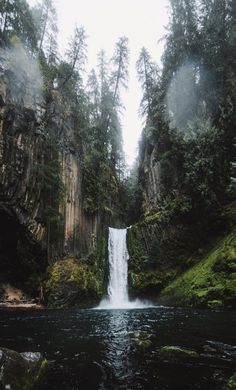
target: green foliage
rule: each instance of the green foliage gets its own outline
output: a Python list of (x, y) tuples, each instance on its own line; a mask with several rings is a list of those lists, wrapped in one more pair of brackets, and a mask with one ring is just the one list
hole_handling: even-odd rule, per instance
[(123, 158), (121, 128), (119, 119), (120, 99), (120, 88), (126, 86), (128, 58), (127, 38), (124, 37), (119, 39), (116, 45), (114, 55), (111, 61), (112, 67), (109, 67), (106, 58), (104, 50), (100, 52), (98, 58), (99, 61), (98, 66), (99, 71), (98, 76), (94, 69), (89, 77), (87, 86), (88, 106), (88, 123), (83, 134), (83, 192), (84, 206), (85, 210), (92, 213), (101, 210), (107, 214), (111, 214), (113, 208), (118, 209), (119, 195), (121, 186), (120, 181), (123, 171)]
[(135, 272), (139, 272), (144, 269), (145, 269), (145, 265), (147, 265), (147, 254), (145, 250), (145, 245), (143, 241), (142, 236), (140, 229), (138, 225), (134, 225), (128, 232), (128, 248), (130, 257), (129, 264), (129, 268), (133, 270)]
[(111, 213), (111, 199), (115, 200), (117, 196), (118, 186), (117, 178), (113, 168), (107, 158), (107, 152), (99, 137), (100, 129), (98, 128), (93, 128), (88, 130), (89, 132), (90, 142), (84, 154), (83, 165), (83, 187), (84, 207), (86, 211), (93, 213), (99, 210), (102, 210), (107, 213)]
[(229, 389), (234, 390), (236, 389), (236, 373), (235, 373), (229, 378), (228, 383), (228, 385)]
[(133, 167), (128, 176), (123, 179), (121, 183), (120, 206), (121, 210), (123, 210), (123, 219), (128, 227), (129, 226), (136, 222), (141, 218), (142, 210), (142, 206), (143, 196), (141, 187), (139, 183), (138, 173), (138, 169), (137, 165)]
[(135, 272), (129, 271), (129, 289), (131, 293), (138, 296), (143, 295), (148, 296), (152, 296), (156, 297), (161, 291), (175, 275), (174, 271), (164, 270), (147, 270), (143, 269), (143, 270), (139, 272)]
[[(235, 156), (235, 145), (236, 91), (235, 50), (231, 49), (235, 35), (235, 8), (233, 1), (185, 0), (170, 0), (170, 20), (165, 38), (166, 42), (163, 58), (162, 71), (157, 77), (154, 62), (145, 49), (142, 49), (138, 63), (138, 75), (143, 87), (143, 100), (147, 117), (140, 146), (140, 162), (139, 185), (145, 195), (144, 212), (151, 212), (151, 221), (160, 218), (168, 224), (174, 215), (179, 216), (179, 210), (170, 210), (173, 199), (183, 199), (186, 204), (184, 213), (189, 215), (189, 220), (204, 222), (218, 212), (222, 204), (235, 197), (235, 174), (234, 170)], [(147, 163), (152, 157), (153, 166), (159, 163), (158, 194), (155, 199), (149, 199), (150, 188), (153, 184), (151, 178), (153, 173), (146, 169)]]
[(42, 208), (42, 220), (47, 228), (48, 240), (51, 243), (58, 240), (58, 236), (63, 225), (63, 218), (59, 211), (59, 207), (64, 191), (64, 186), (62, 182), (60, 161), (59, 158), (59, 148), (54, 134), (50, 129), (44, 143), (44, 151), (42, 155), (38, 156), (38, 160), (34, 164), (33, 170), (37, 179), (37, 183), (40, 193)]
[(169, 198), (165, 198), (158, 212), (154, 213), (147, 213), (144, 218), (145, 219), (141, 222), (144, 224), (153, 224), (158, 223), (163, 225), (167, 224), (174, 223), (175, 220), (187, 214), (191, 209), (191, 204), (188, 198), (182, 197), (178, 196), (180, 197), (174, 197), (173, 199)]
[(1, 46), (4, 42), (8, 46), (12, 37), (17, 36), (29, 50), (35, 51), (37, 46), (37, 33), (32, 15), (28, 4), (26, 0), (2, 0), (0, 10), (0, 34)]
[(232, 232), (228, 234), (214, 246), (212, 250), (203, 255), (200, 261), (194, 266), (178, 277), (169, 285), (165, 288), (161, 294), (161, 301), (184, 305), (188, 305), (202, 307), (220, 307), (218, 306), (230, 307), (235, 306), (236, 290), (236, 250), (235, 229)]
[[(83, 192), (84, 210), (93, 213), (99, 210), (110, 216), (114, 208), (118, 208), (120, 185), (124, 170), (124, 162), (120, 118), (121, 102), (120, 97), (121, 89), (126, 87), (128, 75), (128, 40), (125, 36), (117, 40), (112, 58), (108, 61), (104, 51), (100, 52), (98, 59), (98, 74), (94, 70), (88, 80), (87, 87), (84, 86), (84, 76), (87, 60), (87, 37), (84, 28), (75, 26), (73, 37), (71, 38), (64, 59), (60, 58), (57, 48), (57, 18), (54, 0), (44, 0), (30, 9), (26, 0), (2, 0), (0, 14), (0, 34), (1, 44), (10, 46), (13, 39), (27, 47), (27, 52), (35, 61), (39, 60), (40, 67), (43, 79), (43, 92), (46, 104), (46, 111), (41, 126), (45, 139), (45, 152), (37, 160), (34, 165), (43, 201), (42, 219), (50, 231), (50, 240), (59, 233), (62, 220), (58, 212), (62, 189), (61, 176), (59, 160), (59, 153), (62, 143), (67, 144), (75, 154), (80, 156), (83, 179)], [(54, 235), (52, 227), (58, 225)]]
[(155, 89), (157, 85), (158, 77), (158, 70), (157, 65), (153, 62), (149, 53), (146, 48), (142, 48), (140, 53), (139, 58), (136, 64), (139, 81), (141, 82), (143, 91), (143, 98), (141, 104), (142, 115), (147, 114), (149, 119), (152, 117), (152, 110), (154, 97)]
[(85, 304), (94, 303), (100, 299), (103, 293), (103, 282), (102, 273), (96, 269), (88, 266), (85, 262), (75, 260), (74, 258), (70, 258), (58, 261), (51, 266), (48, 272), (49, 272), (48, 279), (46, 283), (45, 289), (49, 307), (59, 307), (82, 306)]
[(218, 203), (224, 198), (226, 189), (229, 181), (229, 163), (227, 160), (227, 153), (224, 141), (224, 136), (223, 131), (211, 126), (207, 126), (207, 121), (204, 130), (200, 131), (197, 137), (187, 142), (185, 157), (183, 168), (185, 173), (184, 182), (182, 187), (188, 197), (191, 198), (192, 207), (197, 212), (201, 211), (204, 215), (212, 209), (216, 209), (218, 207)]
[(160, 242), (156, 237), (151, 240), (146, 237), (145, 226), (143, 229), (143, 224), (135, 224), (128, 231), (128, 247), (130, 259), (129, 260), (129, 283), (130, 293), (138, 295), (155, 296), (166, 286), (168, 282), (174, 278), (176, 272), (173, 266), (169, 268), (168, 264), (162, 264), (160, 250)]

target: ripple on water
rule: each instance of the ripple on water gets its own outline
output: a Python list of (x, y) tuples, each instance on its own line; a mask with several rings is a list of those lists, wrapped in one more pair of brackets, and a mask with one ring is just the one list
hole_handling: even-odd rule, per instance
[[(143, 309), (94, 310), (51, 311), (38, 313), (29, 312), (13, 313), (1, 312), (0, 323), (1, 327), (0, 338), (0, 345), (21, 351), (39, 351), (46, 355), (50, 362), (49, 375), (47, 381), (40, 390), (103, 389), (154, 389), (160, 390), (193, 389), (210, 390), (219, 388), (218, 381), (228, 377), (236, 370), (236, 351), (235, 340), (236, 318), (235, 313), (211, 313), (213, 312), (157, 307)], [(200, 357), (192, 362), (161, 360), (159, 351), (162, 346), (178, 346), (197, 351)], [(138, 336), (143, 334), (150, 338), (151, 342), (146, 348), (136, 341)], [(215, 374), (217, 370), (221, 373), (220, 377)]]

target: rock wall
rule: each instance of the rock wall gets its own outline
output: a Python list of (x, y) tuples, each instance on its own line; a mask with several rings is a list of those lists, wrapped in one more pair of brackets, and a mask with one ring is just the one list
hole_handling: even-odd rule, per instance
[(158, 150), (157, 145), (155, 145), (153, 141), (152, 134), (148, 134), (147, 129), (143, 134), (142, 144), (141, 157), (140, 169), (142, 178), (143, 188), (143, 197), (144, 201), (143, 206), (145, 212), (150, 212), (157, 209), (161, 198), (161, 166), (158, 155)]
[(82, 175), (80, 161), (79, 157), (69, 152), (63, 151), (61, 155), (62, 169), (62, 177), (65, 188), (65, 192), (61, 206), (61, 211), (64, 218), (64, 229), (62, 249), (68, 254), (76, 254), (83, 257), (96, 250), (97, 242), (99, 239), (99, 232), (102, 227), (102, 217), (98, 214), (93, 214), (91, 215), (84, 212), (82, 200)]
[[(33, 101), (22, 93), (16, 95), (10, 70), (5, 65), (0, 67), (0, 222), (0, 251), (1, 255), (0, 270), (6, 279), (13, 274), (16, 268), (23, 270), (16, 278), (23, 279), (31, 277), (33, 273), (43, 272), (49, 262), (69, 255), (85, 258), (98, 250), (98, 244), (104, 232), (102, 225), (102, 216), (98, 214), (89, 215), (84, 212), (82, 196), (82, 172), (80, 156), (71, 145), (73, 144), (73, 123), (69, 115), (62, 119), (58, 94), (54, 96), (48, 106), (42, 98), (35, 97)], [(47, 132), (45, 126), (45, 116), (51, 116), (50, 127), (57, 138), (59, 146), (58, 156), (60, 168), (60, 176), (64, 186), (63, 194), (59, 202), (59, 211), (62, 217), (59, 234), (53, 243), (49, 242), (48, 235), (48, 227), (42, 217), (46, 202), (42, 202), (42, 183), (39, 179), (41, 169), (45, 169), (45, 144), (47, 140)]]

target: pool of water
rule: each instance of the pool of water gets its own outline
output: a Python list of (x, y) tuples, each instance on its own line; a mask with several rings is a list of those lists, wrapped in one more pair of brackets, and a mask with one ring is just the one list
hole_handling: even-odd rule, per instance
[[(25, 311), (0, 309), (0, 346), (10, 348), (20, 352), (27, 351), (41, 351), (49, 361), (49, 369), (46, 377), (40, 388), (44, 390), (54, 390), (132, 389), (162, 389), (180, 390), (191, 389), (216, 390), (225, 388), (225, 380), (236, 371), (236, 312), (215, 312), (176, 308), (158, 307), (154, 308), (127, 310), (29, 310)], [(167, 345), (178, 346), (194, 350), (199, 353), (199, 358), (179, 358), (175, 359), (161, 355), (159, 351), (161, 347)], [(146, 347), (139, 344), (140, 333), (150, 340)]]

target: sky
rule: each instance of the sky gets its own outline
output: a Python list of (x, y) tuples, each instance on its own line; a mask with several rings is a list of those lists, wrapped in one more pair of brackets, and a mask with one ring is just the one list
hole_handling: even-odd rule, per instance
[[(136, 67), (135, 65), (142, 47), (146, 47), (155, 61), (159, 64), (163, 50), (164, 42), (157, 42), (165, 35), (165, 27), (168, 23), (168, 0), (54, 0), (58, 15), (58, 21), (59, 33), (58, 40), (60, 51), (63, 52), (67, 46), (69, 38), (73, 35), (74, 25), (83, 26), (88, 36), (88, 70), (96, 67), (97, 59), (97, 53), (103, 48), (106, 52), (108, 57), (112, 56), (115, 44), (120, 36), (127, 36), (129, 40), (130, 57), (129, 74), (129, 84), (128, 91), (122, 93), (122, 98), (125, 108), (121, 120), (123, 131), (124, 150), (126, 158), (126, 163), (130, 166), (134, 162), (137, 152), (138, 142), (143, 125), (143, 119), (139, 116), (138, 112), (142, 94), (140, 86), (137, 79)], [(33, 5), (39, 1), (36, 0), (28, 0), (29, 5)]]

